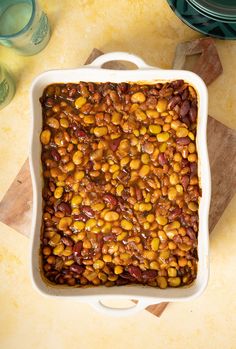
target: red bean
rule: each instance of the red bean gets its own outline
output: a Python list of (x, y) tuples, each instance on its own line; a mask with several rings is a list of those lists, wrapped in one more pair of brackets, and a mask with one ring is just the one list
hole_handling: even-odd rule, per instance
[(136, 266), (129, 266), (128, 268), (128, 272), (131, 273), (129, 274), (139, 281), (141, 281), (142, 277), (142, 272), (140, 268)]
[(180, 116), (183, 117), (187, 115), (189, 111), (190, 107), (190, 103), (189, 100), (185, 100), (182, 104), (180, 108)]

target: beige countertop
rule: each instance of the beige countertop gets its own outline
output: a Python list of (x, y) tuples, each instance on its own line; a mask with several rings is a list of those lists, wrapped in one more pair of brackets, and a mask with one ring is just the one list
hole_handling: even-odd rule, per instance
[[(96, 348), (149, 348), (230, 349), (236, 348), (236, 300), (235, 293), (236, 275), (235, 271), (236, 259), (235, 247), (236, 243), (236, 198), (235, 196), (211, 235), (211, 274), (208, 288), (199, 299), (187, 303), (170, 304), (160, 319), (145, 311), (128, 318), (112, 319), (98, 314), (88, 305), (70, 301), (53, 300), (42, 297), (32, 287), (29, 275), (29, 240), (15, 231), (0, 223), (0, 349), (25, 348), (48, 349), (54, 347), (59, 349)], [(62, 0), (41, 0), (40, 3), (47, 13), (52, 26), (52, 35), (48, 46), (38, 55), (30, 57), (20, 57), (9, 49), (0, 47), (0, 61), (6, 63), (15, 75), (17, 82), (17, 92), (12, 102), (0, 112), (0, 199), (1, 199), (27, 157), (30, 122), (29, 101), (29, 87), (34, 77), (43, 71), (55, 68), (76, 67), (82, 65), (94, 46), (106, 52), (113, 51), (127, 51), (140, 55), (147, 63), (164, 68), (171, 68), (176, 43), (201, 36), (186, 26), (172, 13), (165, 0)], [(225, 71), (209, 88), (209, 114), (228, 126), (236, 129), (236, 41), (224, 41), (216, 40), (216, 44)]]

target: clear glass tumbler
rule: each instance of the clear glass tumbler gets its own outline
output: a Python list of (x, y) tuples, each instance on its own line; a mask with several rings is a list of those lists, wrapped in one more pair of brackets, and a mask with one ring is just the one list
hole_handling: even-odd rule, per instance
[(13, 78), (10, 74), (5, 65), (0, 64), (0, 109), (1, 109), (7, 105), (12, 99), (15, 93), (15, 84)]
[(50, 36), (50, 28), (47, 16), (42, 10), (36, 0), (0, 0), (0, 44), (5, 45), (3, 46), (14, 48), (19, 54), (26, 55), (33, 55), (41, 51), (48, 43)]

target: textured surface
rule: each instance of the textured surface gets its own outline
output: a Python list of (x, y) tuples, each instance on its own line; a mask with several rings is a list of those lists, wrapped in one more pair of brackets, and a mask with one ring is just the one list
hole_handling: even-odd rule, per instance
[[(98, 314), (87, 305), (78, 302), (47, 299), (38, 294), (32, 287), (29, 277), (29, 239), (0, 222), (0, 307), (0, 349), (30, 348), (47, 349), (55, 346), (60, 349), (96, 348), (101, 349), (130, 347), (135, 349), (161, 347), (177, 349), (183, 348), (196, 349), (203, 347), (207, 349), (234, 349), (236, 345), (236, 306), (235, 291), (232, 286), (236, 283), (235, 269), (236, 221), (235, 216), (236, 199), (235, 195), (211, 235), (211, 274), (208, 288), (200, 298), (190, 302), (170, 304), (160, 319), (145, 311), (130, 318), (112, 319)], [(0, 198), (2, 198), (25, 161), (28, 151), (28, 134), (30, 125), (29, 102), (28, 96), (30, 83), (36, 75), (45, 70), (56, 68), (76, 67), (83, 63), (93, 47), (98, 47), (107, 52), (122, 50), (138, 54), (150, 64), (164, 68), (170, 68), (173, 60), (176, 44), (200, 36), (181, 22), (170, 9), (166, 0), (66, 0), (59, 2), (55, 0), (40, 0), (41, 4), (47, 13), (52, 26), (52, 36), (48, 46), (38, 56), (28, 57), (17, 56), (9, 49), (0, 47), (1, 60), (7, 63), (17, 78), (17, 92), (12, 102), (4, 109), (0, 111)], [(235, 70), (236, 42), (215, 40), (216, 45), (225, 72), (209, 86), (209, 114), (230, 127), (236, 129), (235, 88), (236, 81)]]

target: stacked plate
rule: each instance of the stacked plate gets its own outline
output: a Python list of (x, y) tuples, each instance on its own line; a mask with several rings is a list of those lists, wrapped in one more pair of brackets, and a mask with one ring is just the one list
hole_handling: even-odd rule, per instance
[(193, 29), (198, 31), (209, 36), (224, 39), (236, 39), (236, 0), (167, 0), (169, 4), (178, 17), (185, 23)]

